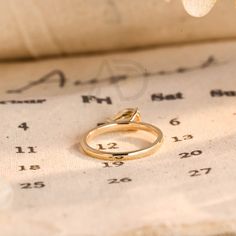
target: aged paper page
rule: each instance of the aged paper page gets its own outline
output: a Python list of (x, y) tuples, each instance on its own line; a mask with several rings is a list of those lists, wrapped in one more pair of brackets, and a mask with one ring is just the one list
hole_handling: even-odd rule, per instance
[[(0, 64), (0, 99), (1, 121), (0, 132), (1, 136), (0, 163), (0, 215), (1, 235), (7, 236), (54, 235), (72, 236), (137, 235), (177, 235), (181, 236), (202, 235), (223, 235), (227, 233), (236, 233), (235, 223), (236, 217), (236, 161), (236, 135), (236, 42), (228, 42), (166, 48), (98, 56), (77, 57), (37, 61), (4, 63)], [(81, 152), (78, 143), (87, 131), (122, 109), (129, 107), (139, 107), (143, 121), (156, 125), (164, 132), (164, 142), (161, 148), (156, 154), (139, 160), (110, 162), (94, 159)], [(122, 150), (145, 145), (145, 139), (137, 138), (134, 133), (103, 138), (94, 144), (97, 148)]]
[(194, 18), (188, 15), (185, 11), (181, 0), (137, 0), (133, 1), (127, 0), (66, 0), (49, 0), (45, 1), (37, 0), (9, 0), (0, 2), (0, 27), (1, 31), (0, 44), (0, 59), (13, 58), (32, 57), (36, 58), (45, 56), (56, 55), (61, 56), (71, 54), (114, 50), (168, 44), (218, 39), (235, 38), (236, 34), (236, 29), (235, 24), (236, 18), (234, 0), (226, 0), (218, 1), (216, 5), (210, 14), (203, 18)]

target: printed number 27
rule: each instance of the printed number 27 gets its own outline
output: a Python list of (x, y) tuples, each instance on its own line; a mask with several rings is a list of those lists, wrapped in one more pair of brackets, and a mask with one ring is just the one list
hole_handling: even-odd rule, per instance
[(190, 175), (190, 177), (194, 177), (198, 176), (205, 175), (209, 174), (211, 170), (211, 168), (201, 168), (203, 169), (196, 170), (192, 170), (188, 172)]

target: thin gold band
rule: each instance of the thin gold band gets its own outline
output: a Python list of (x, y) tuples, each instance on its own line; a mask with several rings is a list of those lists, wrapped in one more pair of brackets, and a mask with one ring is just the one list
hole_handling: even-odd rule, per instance
[[(158, 150), (163, 140), (163, 136), (162, 131), (158, 128), (152, 125), (147, 123), (139, 122), (140, 117), (137, 121), (130, 121), (130, 119), (122, 121), (118, 120), (120, 121), (106, 123), (89, 131), (84, 137), (81, 142), (81, 146), (85, 153), (93, 157), (100, 159), (113, 161), (122, 160), (130, 160), (144, 157), (152, 154)], [(155, 141), (149, 146), (145, 148), (133, 151), (127, 152), (107, 152), (99, 150), (93, 148), (88, 144), (91, 140), (100, 135), (106, 133), (114, 132), (119, 131), (136, 131), (141, 130), (146, 131), (156, 136)]]

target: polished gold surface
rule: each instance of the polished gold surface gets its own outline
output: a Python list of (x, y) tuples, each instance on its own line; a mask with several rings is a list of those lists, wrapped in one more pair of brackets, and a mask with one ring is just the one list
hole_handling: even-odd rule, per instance
[[(158, 128), (152, 125), (147, 123), (141, 122), (141, 117), (139, 112), (137, 108), (135, 109), (131, 108), (127, 108), (120, 112), (112, 118), (107, 120), (106, 123), (91, 130), (85, 135), (80, 144), (85, 153), (93, 157), (100, 159), (113, 161), (116, 160), (131, 160), (144, 157), (152, 154), (156, 152), (159, 148), (163, 140), (163, 136), (162, 131)], [(89, 144), (94, 138), (102, 134), (120, 131), (137, 131), (142, 130), (152, 134), (156, 137), (155, 141), (149, 146), (145, 148), (132, 151), (128, 152), (107, 152), (99, 150), (92, 148)]]

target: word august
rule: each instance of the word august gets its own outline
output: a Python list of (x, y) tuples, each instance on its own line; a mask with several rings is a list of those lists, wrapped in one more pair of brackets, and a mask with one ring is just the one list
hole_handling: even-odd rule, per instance
[[(94, 77), (87, 80), (72, 80), (72, 86), (80, 87), (87, 85), (96, 85), (104, 83), (116, 84), (122, 81), (126, 81), (130, 79), (141, 78), (145, 82), (144, 87), (147, 81), (147, 78), (155, 76), (163, 76), (177, 74), (182, 74), (198, 70), (203, 70), (207, 68), (212, 66), (219, 65), (217, 61), (213, 56), (209, 56), (207, 59), (198, 65), (179, 67), (173, 69), (165, 70), (149, 71), (145, 68), (141, 66), (135, 66), (137, 73), (133, 74), (128, 74), (124, 71), (120, 72), (122, 73), (109, 72), (110, 75), (106, 77), (102, 77), (98, 75)], [(18, 94), (23, 93), (36, 87), (40, 86), (44, 84), (52, 84), (56, 87), (61, 89), (66, 87), (71, 80), (72, 79), (68, 78), (64, 71), (57, 69), (58, 70), (53, 70), (48, 73), (37, 79), (27, 83), (15, 89), (10, 89), (6, 91), (6, 93), (13, 94)], [(181, 99), (180, 95), (177, 94), (177, 98)], [(167, 98), (159, 98), (162, 99), (169, 99)]]

